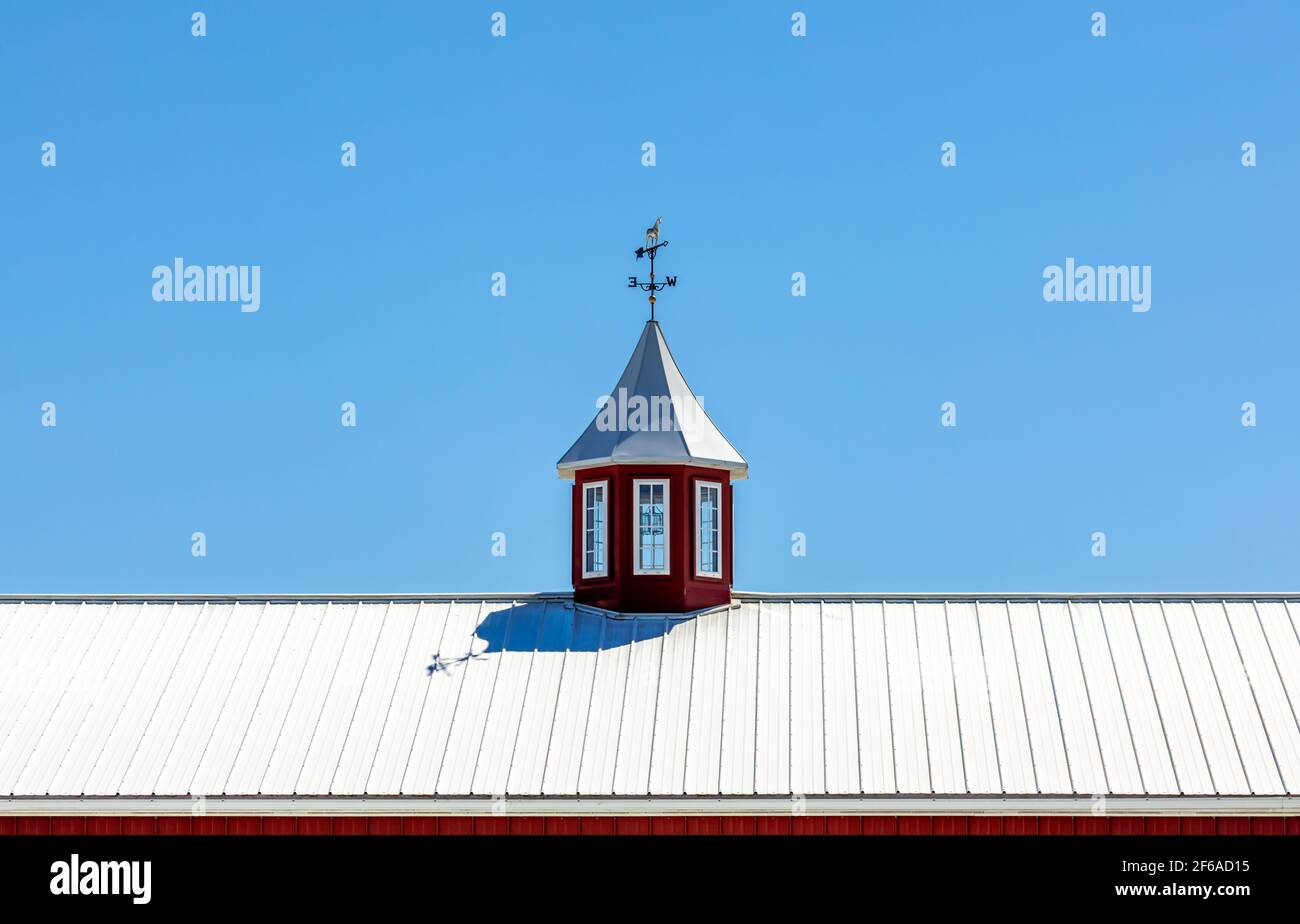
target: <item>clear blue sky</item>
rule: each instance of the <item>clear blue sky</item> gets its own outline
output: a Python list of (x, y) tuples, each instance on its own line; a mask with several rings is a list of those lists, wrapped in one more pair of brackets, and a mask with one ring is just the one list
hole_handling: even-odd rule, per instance
[[(1288, 2), (769, 3), (187, 3), (4, 5), (0, 29), (0, 592), (432, 592), (567, 589), (569, 489), (553, 469), (621, 371), (644, 323), (644, 298), (624, 288), (641, 229), (662, 214), (678, 288), (660, 301), (662, 326), (687, 379), (752, 468), (736, 491), (736, 587), (771, 591), (1228, 591), (1300, 589), (1300, 384), (1296, 216), (1300, 198), (1300, 7)], [(192, 263), (260, 264), (262, 310), (245, 314), (232, 304), (153, 302), (151, 268), (179, 257)], [(1045, 303), (1042, 269), (1067, 259), (1152, 266), (1152, 310), (1137, 314), (1121, 303)], [(790, 36), (791, 10), (808, 12), (808, 37)], [(1107, 37), (1090, 35), (1091, 10), (1108, 12)], [(341, 402), (357, 402), (358, 427), (340, 426)], [(207, 12), (207, 37), (190, 36), (192, 10)], [(958, 427), (940, 427), (942, 402), (957, 403)], [(791, 532), (807, 533), (808, 557), (791, 557)], [(939, 166), (942, 142), (958, 144), (957, 167)], [(1243, 401), (1258, 404), (1258, 427), (1240, 426)], [(358, 167), (340, 166), (342, 142), (357, 143)], [(506, 38), (488, 34), (496, 9), (508, 13)], [(1242, 142), (1257, 143), (1258, 167), (1240, 165)], [(57, 167), (40, 166), (42, 142), (57, 143)], [(190, 556), (193, 531), (206, 532), (207, 558)], [(807, 273), (807, 297), (790, 296), (793, 271)], [(44, 401), (57, 403), (57, 428), (40, 426)], [(1107, 533), (1107, 557), (1090, 555), (1092, 532)], [(496, 530), (508, 534), (506, 558), (489, 555)], [(507, 273), (508, 296), (490, 296), (495, 271)], [(645, 140), (657, 144), (657, 167), (640, 165)]]

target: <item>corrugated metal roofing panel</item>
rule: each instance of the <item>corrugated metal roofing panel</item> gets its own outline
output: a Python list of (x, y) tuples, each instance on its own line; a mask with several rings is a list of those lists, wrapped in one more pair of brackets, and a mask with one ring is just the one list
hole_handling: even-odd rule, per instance
[(372, 666), (382, 631), (388, 620), (391, 604), (360, 604), (352, 622), (352, 626), (303, 763), (302, 772), (296, 785), (297, 792), (309, 794), (327, 794), (339, 767), (345, 742), (355, 721), (362, 688)]
[[(124, 794), (153, 795), (161, 771), (178, 737), (186, 715), (205, 674), (232, 607), (207, 604), (180, 604), (173, 614), (193, 623), (190, 636), (175, 662), (170, 676), (119, 784), (119, 791)], [(71, 723), (83, 716), (94, 691), (88, 685), (77, 691), (75, 703), (61, 704), (59, 721)]]
[(1255, 606), (1250, 603), (1227, 603), (1225, 619), (1241, 656), (1248, 688), (1256, 700), (1272, 755), (1276, 761), (1280, 775), (1280, 791), (1293, 791), (1300, 782), (1300, 725), (1289, 700)]
[(304, 626), (315, 620), (319, 620), (301, 672), (291, 680), (292, 686), (278, 732), (258, 786), (259, 792), (294, 793), (302, 768), (304, 759), (323, 707), (327, 692), (337, 670), (356, 611), (355, 604), (304, 604), (299, 606), (294, 619)]
[(295, 604), (268, 606), (267, 619), (283, 619), (287, 623), (270, 674), (260, 693), (250, 722), (239, 745), (239, 749), (223, 792), (258, 794), (272, 752), (281, 732), (284, 718), (323, 618), (323, 607), (312, 607)]
[(1160, 603), (1136, 602), (1131, 607), (1132, 615), (1178, 778), (1182, 792), (1216, 793), (1220, 791), (1212, 777), (1187, 690), (1184, 685), (1177, 658)]
[(486, 607), (479, 621), (472, 629), (465, 648), (463, 679), (453, 711), (446, 747), (436, 779), (436, 795), (470, 793), (502, 662), (500, 654), (501, 640), (508, 627), (511, 606)]
[(988, 679), (986, 675), (976, 607), (971, 603), (957, 602), (946, 606), (946, 617), (950, 653), (953, 667), (955, 692), (959, 716), (967, 791), (975, 793), (1002, 793), (997, 744), (993, 724)]
[(890, 702), (890, 676), (885, 642), (883, 606), (878, 603), (851, 603), (849, 605), (852, 622), (857, 690), (857, 730), (861, 753), (861, 791), (868, 793), (896, 793), (892, 721)]
[(979, 633), (984, 653), (994, 731), (998, 746), (1000, 775), (1004, 793), (1033, 793), (1042, 791), (1037, 777), (1021, 678), (1017, 667), (1007, 603), (976, 603)]
[(573, 607), (566, 605), (550, 605), (545, 612), (531, 667), (528, 690), (524, 703), (506, 791), (514, 794), (541, 795), (557, 708), (561, 681), (574, 633)]
[(123, 778), (178, 661), (183, 647), (191, 636), (195, 624), (189, 613), (181, 611), (174, 605), (156, 607), (159, 625), (150, 649), (132, 684), (131, 693), (123, 705), (86, 785), (87, 794), (131, 794), (122, 788)]
[(189, 791), (196, 795), (225, 793), (230, 771), (277, 653), (288, 626), (284, 604), (265, 604), (260, 606), (256, 626), (241, 657), (232, 683), (220, 706), (210, 733), (189, 785)]
[(16, 703), (6, 719), (7, 728), (0, 732), (0, 791), (9, 792), (19, 789), (18, 778), (40, 741), (68, 686), (68, 678), (76, 676), (102, 625), (106, 608), (80, 604), (75, 607), (59, 642), (43, 666), (32, 665), (39, 673), (29, 688), (24, 702)]
[(415, 609), (411, 638), (400, 665), (390, 701), (383, 720), (381, 733), (363, 791), (370, 794), (391, 795), (399, 793), (413, 749), (416, 733), (431, 684), (442, 681), (441, 676), (436, 677), (429, 669), (441, 647), (451, 605), (443, 602), (401, 604)]
[(932, 792), (924, 702), (913, 604), (886, 603), (884, 609), (885, 633), (888, 654), (897, 784), (901, 793), (914, 793)]
[(720, 771), (726, 655), (729, 610), (723, 609), (698, 616), (691, 686), (691, 699), (687, 725), (687, 745), (684, 778), (685, 792), (713, 794), (720, 792)]
[(1082, 794), (1110, 793), (1103, 758), (1099, 748), (1094, 705), (1076, 642), (1068, 603), (1045, 601), (1039, 605), (1040, 624), (1067, 753), (1069, 757), (1073, 791)]
[(496, 796), (505, 794), (525, 698), (528, 691), (533, 659), (548, 603), (523, 603), (510, 609), (503, 634), (488, 636), (488, 652), (498, 651), (499, 665), (481, 745), (477, 757), (469, 792)]
[(607, 619), (596, 661), (586, 728), (584, 732), (577, 792), (582, 793), (608, 793), (612, 790), (622, 718), (625, 701), (631, 642), (634, 636), (635, 621), (627, 619)]
[(1016, 669), (1019, 673), (1022, 690), (1033, 691), (1025, 693), (1024, 702), (1037, 780), (1041, 791), (1050, 795), (1075, 792), (1071, 779), (1070, 766), (1060, 722), (1058, 703), (1047, 658), (1037, 603), (1013, 603), (1008, 605)]
[(543, 778), (542, 794), (577, 794), (593, 685), (596, 673), (599, 648), (607, 619), (588, 610), (575, 608), (572, 612), (574, 624), (571, 646), (564, 662)]
[(462, 686), (469, 671), (474, 665), (475, 646), (473, 633), (486, 609), (486, 605), (479, 602), (452, 603), (439, 648), (430, 660), (430, 677), (408, 764), (400, 788), (401, 793), (434, 795), (443, 765)]
[(30, 685), (16, 691), (18, 697), (10, 699), (9, 709), (0, 725), (0, 791), (11, 791), (17, 788), (18, 777), (59, 704), (59, 700), (68, 683), (68, 677), (77, 674), (88, 649), (95, 644), (95, 636), (104, 620), (104, 608), (78, 603), (60, 631), (60, 640), (43, 664), (31, 664)]
[(49, 664), (57, 648), (65, 637), (77, 613), (82, 611), (82, 604), (54, 604), (40, 620), (19, 628), (18, 638), (14, 640), (14, 654), (0, 678), (0, 743), (5, 743), (11, 730), (18, 721), (22, 710)]
[(1196, 728), (1206, 755), (1217, 792), (1239, 794), (1250, 793), (1250, 788), (1219, 686), (1211, 668), (1195, 611), (1189, 603), (1171, 603), (1167, 606), (1161, 603), (1162, 613), (1174, 650), (1180, 680), (1192, 705)]
[[(1295, 622), (1300, 616), (1300, 609), (1293, 608), (1292, 604), (1261, 601), (1253, 605), (1268, 651), (1269, 659), (1275, 664), (1293, 724), (1287, 725), (1282, 717), (1276, 724), (1269, 722), (1275, 741), (1291, 739), (1295, 750), (1300, 753), (1300, 723), (1296, 723), (1296, 718), (1300, 713), (1300, 637)], [(1288, 792), (1296, 792), (1300, 787), (1300, 757), (1294, 763), (1284, 763)], [(1289, 749), (1279, 749), (1279, 754), (1288, 753)]]
[[(1254, 793), (1274, 793), (1282, 790), (1281, 780), (1268, 733), (1263, 724), (1259, 707), (1237, 642), (1227, 620), (1222, 604), (1197, 603), (1194, 607), (1194, 620), (1203, 643), (1202, 650), (1208, 658), (1209, 668), (1224, 711), (1234, 753), (1239, 757), (1249, 790)], [(1267, 676), (1261, 676), (1256, 682), (1264, 682)]]
[(1119, 685), (1117, 668), (1113, 660), (1100, 608), (1096, 603), (1069, 604), (1067, 613), (1077, 649), (1091, 711), (1095, 719), (1095, 730), (1101, 760), (1105, 769), (1107, 788), (1096, 792), (1139, 794), (1145, 792), (1136, 756), (1131, 725)]
[(635, 636), (630, 648), (627, 682), (617, 750), (617, 760), (612, 791), (620, 795), (645, 795), (648, 791), (656, 706), (663, 642), (668, 625), (667, 619), (658, 617), (641, 617), (636, 620)]
[(684, 780), (691, 687), (696, 642), (697, 620), (672, 621), (664, 641), (650, 765), (650, 793), (655, 794), (681, 794), (685, 792)]
[[(159, 730), (168, 729), (166, 739), (156, 741), (157, 759), (133, 771), (139, 778), (138, 788), (141, 793), (178, 796), (190, 794), (188, 786), (219, 702), (217, 696), (224, 696), (224, 692), (233, 681), (237, 660), (232, 660), (232, 652), (241, 654), (262, 607), (224, 603), (205, 606), (202, 615), (218, 629), (215, 639), (205, 636), (210, 646), (192, 662), (201, 665), (197, 674), (184, 678), (185, 684), (178, 685), (175, 699), (168, 699), (168, 711), (158, 724)], [(70, 748), (55, 777), (56, 784), (66, 785), (67, 769), (75, 759)], [(123, 607), (116, 605), (110, 619), (121, 618)], [(83, 725), (88, 721), (93, 708), (93, 701), (81, 720)], [(71, 739), (74, 746), (79, 734)]]
[[(110, 735), (143, 661), (161, 624), (153, 617), (160, 610), (168, 610), (167, 606), (134, 604), (114, 607), (106, 617), (116, 628), (116, 643), (105, 646), (106, 659), (96, 659), (89, 667), (99, 675), (89, 707), (49, 777), (48, 789), (51, 793), (86, 794), (86, 782)], [(45, 618), (55, 615), (53, 606)]]
[(822, 627), (822, 697), (825, 720), (825, 792), (838, 794), (861, 792), (860, 752), (858, 739), (857, 692), (852, 603), (821, 603)]
[[(422, 658), (411, 659), (410, 650), (419, 604), (394, 604), (387, 605), (379, 635), (363, 684), (338, 765), (329, 786), (329, 791), (335, 793), (365, 792), (380, 740), (398, 684), (407, 673), (422, 679), (427, 675)], [(283, 712), (274, 704), (270, 704), (275, 713)]]
[(922, 695), (926, 718), (927, 751), (930, 762), (930, 775), (934, 792), (955, 793), (966, 791), (964, 758), (947, 628), (945, 603), (916, 603), (914, 611), (921, 668)]
[(790, 793), (790, 739), (791, 707), (789, 685), (791, 616), (789, 603), (755, 603), (759, 614), (759, 632), (756, 737), (756, 788), (761, 792)]
[(821, 794), (826, 792), (825, 762), (826, 756), (826, 734), (824, 725), (822, 620), (820, 603), (793, 603), (790, 612), (790, 647), (789, 670), (790, 710), (790, 789), (797, 794)]
[(728, 618), (728, 637), (720, 773), (720, 788), (723, 793), (737, 795), (755, 793), (755, 743), (756, 737), (759, 628), (758, 606), (733, 607)]
[(1300, 641), (1285, 600), (1090, 600), (781, 600), (768, 597), (681, 618), (608, 616), (561, 599), (483, 600), (70, 601), (36, 605), (0, 603), (0, 656), (13, 666), (0, 683), (0, 794), (55, 796), (435, 795), (673, 795), (964, 794), (1189, 795), (1289, 793), (1300, 776), (1300, 733), (1295, 706), (1300, 680)]

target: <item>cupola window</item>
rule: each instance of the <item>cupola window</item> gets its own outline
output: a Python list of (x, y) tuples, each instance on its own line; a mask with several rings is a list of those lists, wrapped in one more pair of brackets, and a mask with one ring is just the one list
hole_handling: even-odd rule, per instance
[(696, 483), (697, 532), (696, 565), (696, 576), (721, 578), (721, 550), (720, 541), (721, 519), (721, 483), (700, 481)]
[(588, 483), (583, 486), (584, 525), (583, 540), (583, 578), (603, 577), (608, 575), (607, 560), (607, 522), (606, 511), (608, 483), (604, 481)]
[(669, 482), (664, 479), (648, 480), (634, 479), (634, 514), (636, 518), (636, 539), (634, 553), (634, 574), (669, 574), (668, 543), (668, 504)]

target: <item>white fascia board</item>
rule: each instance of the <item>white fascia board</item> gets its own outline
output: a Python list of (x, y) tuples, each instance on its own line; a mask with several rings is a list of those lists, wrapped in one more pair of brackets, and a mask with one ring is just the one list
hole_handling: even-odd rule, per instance
[[(815, 815), (1096, 815), (1096, 800), (1091, 796), (1012, 796), (988, 797), (962, 795), (954, 796), (807, 796), (798, 812), (790, 797), (563, 797), (511, 797), (502, 801), (487, 797), (282, 797), (272, 796), (208, 797), (201, 801), (188, 797), (125, 797), (13, 798), (0, 800), (0, 816), (135, 815), (398, 815), (617, 816)], [(1104, 815), (1253, 816), (1300, 814), (1300, 798), (1289, 796), (1165, 796), (1161, 797), (1107, 796)]]
[(607, 457), (599, 459), (557, 465), (557, 473), (560, 478), (572, 480), (577, 472), (586, 469), (614, 465), (652, 465), (675, 466), (693, 466), (727, 470), (733, 481), (746, 480), (748, 473), (748, 465), (729, 461), (692, 457), (673, 458), (653, 457), (640, 458), (630, 457)]

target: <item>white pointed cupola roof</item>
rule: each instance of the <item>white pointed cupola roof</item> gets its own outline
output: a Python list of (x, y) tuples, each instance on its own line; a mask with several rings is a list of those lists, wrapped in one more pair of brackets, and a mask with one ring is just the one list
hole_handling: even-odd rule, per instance
[(673, 358), (657, 321), (648, 321), (624, 371), (605, 406), (556, 466), (560, 477), (573, 478), (576, 470), (610, 464), (664, 463), (685, 464), (727, 468), (736, 480), (747, 477), (748, 464), (713, 423), (685, 381)]

